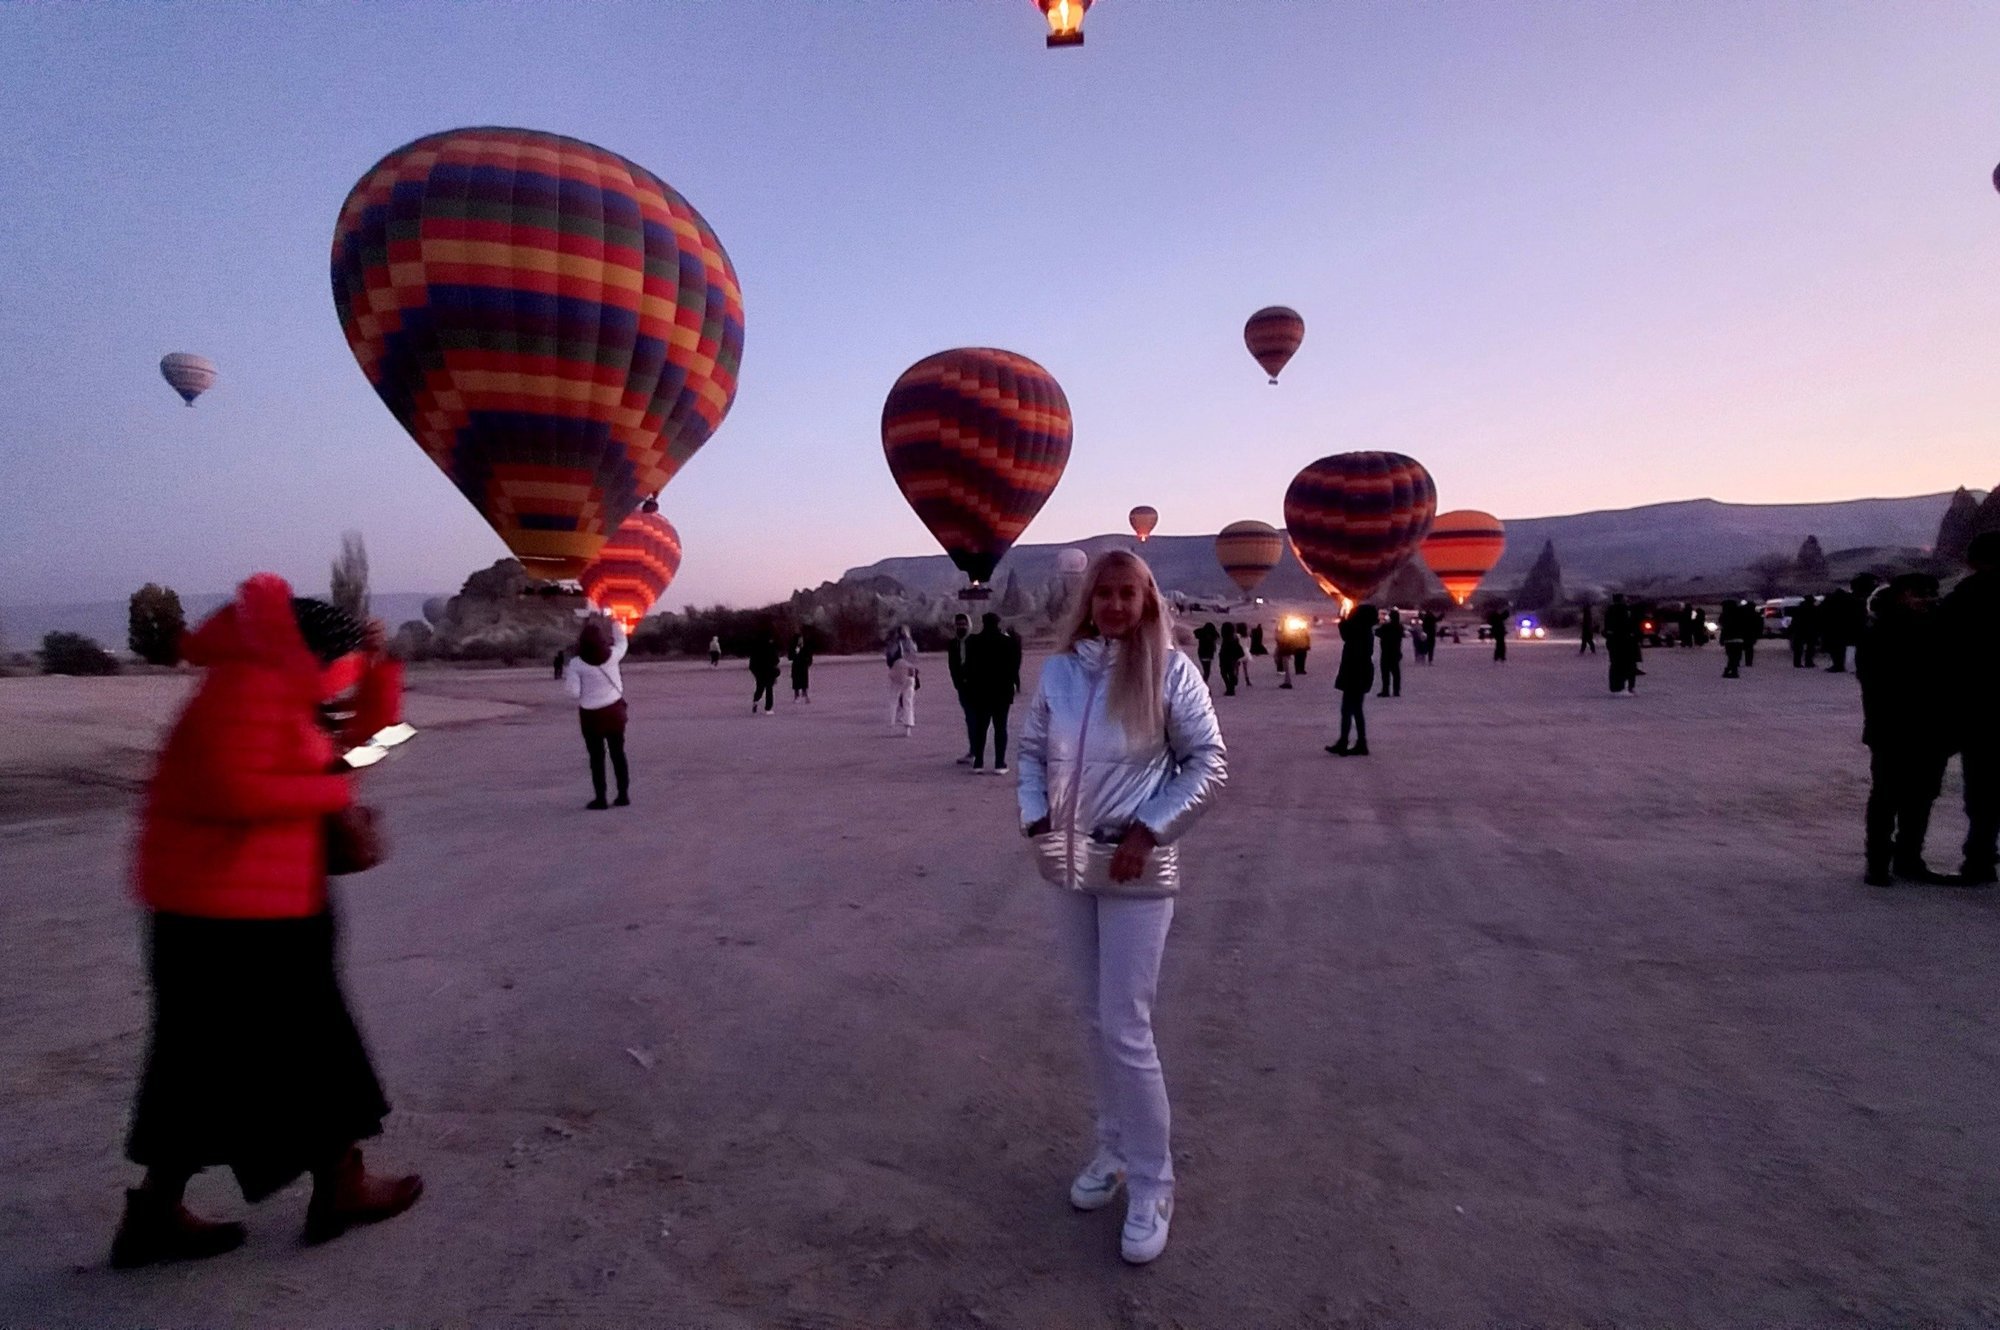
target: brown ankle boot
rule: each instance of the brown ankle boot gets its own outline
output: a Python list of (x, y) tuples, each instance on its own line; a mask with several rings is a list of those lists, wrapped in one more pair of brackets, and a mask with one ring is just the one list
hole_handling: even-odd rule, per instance
[(244, 1243), (246, 1231), (241, 1223), (204, 1221), (190, 1213), (176, 1196), (171, 1198), (143, 1189), (128, 1189), (125, 1212), (111, 1250), (110, 1265), (117, 1269), (132, 1269), (158, 1263), (201, 1259), (229, 1252)]
[(308, 1209), (303, 1241), (309, 1244), (323, 1243), (341, 1235), (351, 1227), (375, 1223), (395, 1217), (412, 1207), (422, 1195), (423, 1183), (419, 1174), (390, 1177), (368, 1174), (359, 1148), (351, 1148), (329, 1172), (315, 1175), (315, 1185)]

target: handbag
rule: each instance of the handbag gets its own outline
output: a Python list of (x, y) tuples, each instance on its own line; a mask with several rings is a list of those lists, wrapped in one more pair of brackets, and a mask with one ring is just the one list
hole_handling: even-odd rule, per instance
[(345, 809), (327, 815), (323, 821), (326, 869), (329, 876), (351, 875), (365, 871), (377, 865), (388, 856), (375, 810), (366, 804), (351, 804)]
[[(629, 717), (629, 706), (620, 685), (612, 683), (618, 690), (617, 700), (605, 707), (586, 710), (582, 713), (592, 733), (602, 736), (624, 733)], [(608, 683), (614, 682), (604, 666), (593, 666), (603, 675)]]

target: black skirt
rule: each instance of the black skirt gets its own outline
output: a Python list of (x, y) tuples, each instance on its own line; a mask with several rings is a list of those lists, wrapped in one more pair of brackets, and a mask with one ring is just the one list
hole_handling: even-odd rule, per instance
[(307, 918), (266, 920), (211, 919), (161, 913), (150, 916), (148, 947), (154, 1009), (149, 1049), (127, 1145), (128, 1158), (145, 1167), (190, 1171), (214, 1165), (231, 1167), (247, 1200), (260, 1201), (313, 1167), (330, 1162), (354, 1142), (378, 1135), (389, 1107), (338, 981), (335, 921), (330, 913)]

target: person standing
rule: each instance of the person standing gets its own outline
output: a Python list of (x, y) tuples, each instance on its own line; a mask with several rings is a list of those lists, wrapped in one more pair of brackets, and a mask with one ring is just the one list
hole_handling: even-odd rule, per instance
[(1485, 617), (1494, 646), (1492, 660), (1503, 664), (1507, 658), (1507, 644), (1508, 618), (1506, 609), (1494, 609)]
[(1941, 619), (1944, 648), (1951, 664), (1952, 710), (1960, 741), (1964, 805), (1968, 827), (1960, 876), (1967, 885), (1987, 886), (1996, 883), (1996, 840), (2000, 840), (2000, 532), (1986, 531), (1972, 538), (1965, 557), (1972, 570), (1943, 601)]
[(915, 719), (915, 694), (921, 687), (917, 647), (908, 627), (903, 625), (892, 639), (885, 653), (891, 697), (891, 732), (908, 738), (913, 732)]
[(1609, 687), (1614, 695), (1635, 695), (1641, 657), (1641, 625), (1635, 610), (1627, 603), (1624, 593), (1614, 593), (1604, 619), (1604, 637), (1609, 666)]
[(975, 710), (966, 690), (964, 662), (965, 650), (970, 634), (970, 621), (968, 615), (960, 613), (955, 615), (953, 636), (947, 646), (947, 666), (954, 692), (960, 706), (967, 739), (966, 753), (956, 761), (960, 765), (969, 765), (973, 761)]
[(1264, 624), (1258, 623), (1249, 628), (1249, 652), (1250, 660), (1246, 666), (1246, 677), (1249, 670), (1255, 668), (1257, 660), (1269, 655), (1264, 636)]
[(1745, 668), (1753, 668), (1756, 648), (1764, 633), (1764, 616), (1760, 608), (1755, 602), (1746, 599), (1740, 602), (1740, 612), (1742, 616), (1742, 663)]
[(1381, 697), (1400, 696), (1404, 639), (1406, 632), (1399, 610), (1392, 608), (1385, 623), (1376, 630), (1380, 640), (1381, 676)]
[[(1339, 737), (1336, 743), (1327, 745), (1325, 751), (1338, 756), (1368, 756), (1369, 752), (1366, 736), (1364, 705), (1374, 683), (1373, 653), (1378, 610), (1371, 604), (1361, 604), (1339, 622), (1337, 631), (1343, 644), (1334, 684), (1341, 697)], [(1350, 729), (1355, 737), (1354, 746), (1349, 745)]]
[(718, 636), (712, 636), (707, 649), (711, 668), (718, 667), (722, 654), (722, 646)]
[(1209, 682), (1218, 647), (1219, 632), (1212, 622), (1204, 621), (1192, 632), (1196, 642), (1200, 669), (1204, 682)]
[(1907, 882), (1936, 885), (1957, 883), (1932, 872), (1923, 859), (1924, 838), (1952, 748), (1946, 672), (1935, 620), (1937, 581), (1927, 574), (1909, 573), (1896, 577), (1874, 598), (1872, 619), (1856, 647), (1855, 668), (1862, 692), (1863, 741), (1870, 749), (1871, 786), (1865, 813), (1866, 883), (1885, 887), (1899, 878)]
[(1253, 687), (1252, 672), (1255, 640), (1249, 624), (1238, 622), (1236, 626), (1238, 640), (1244, 649), (1244, 654), (1240, 662), (1239, 680), (1245, 688)]
[(795, 702), (810, 704), (810, 680), (812, 667), (816, 653), (810, 630), (801, 628), (797, 634), (789, 650), (791, 685)]
[(1580, 639), (1579, 654), (1597, 654), (1597, 632), (1593, 605), (1584, 604), (1580, 624)]
[(1739, 678), (1744, 656), (1746, 607), (1742, 601), (1731, 598), (1724, 601), (1721, 609), (1720, 624), (1725, 656), (1725, 666), (1722, 678)]
[(1227, 778), (1227, 753), (1208, 691), (1192, 662), (1174, 648), (1171, 615), (1146, 564), (1127, 551), (1111, 551), (1093, 562), (1060, 636), (1063, 647), (1044, 667), (1020, 735), (1018, 801), (1023, 834), (1033, 840), (1043, 879), (1056, 886), (1057, 929), (1085, 1027), (1096, 1108), (1096, 1151), (1069, 1187), (1070, 1203), (1079, 1210), (1098, 1210), (1128, 1190), (1120, 1253), (1128, 1263), (1144, 1264), (1160, 1256), (1168, 1240), (1175, 1190), (1170, 1104), (1152, 1029), (1152, 1011), (1181, 873), (1177, 843), (1213, 801)]
[(1813, 668), (1816, 664), (1816, 646), (1819, 614), (1817, 602), (1813, 596), (1807, 595), (1793, 611), (1787, 633), (1791, 645), (1794, 668)]
[(1019, 639), (1001, 631), (999, 614), (988, 611), (982, 617), (982, 629), (968, 639), (964, 650), (964, 670), (967, 696), (975, 712), (973, 771), (985, 772), (984, 757), (987, 733), (991, 730), (995, 762), (991, 770), (1002, 775), (1007, 772), (1008, 719), (1011, 707), (1020, 687), (1021, 652)]
[(342, 988), (335, 909), (328, 882), (328, 825), (365, 829), (340, 752), (399, 719), (401, 667), (382, 652), (380, 624), (363, 625), (325, 601), (295, 600), (283, 579), (261, 573), (242, 584), (235, 599), (182, 639), (183, 658), (206, 672), (169, 733), (145, 795), (133, 881), (147, 917), (147, 964), (152, 996), (148, 1049), (126, 1144), (127, 1157), (146, 1171), (140, 1186), (129, 1191), (109, 1261), (119, 1269), (216, 1256), (243, 1243), (244, 1226), (198, 1219), (183, 1204), (187, 1182), (207, 1166), (229, 1167), (247, 1201), (260, 1202), (308, 1172), (313, 1180), (303, 1238), (313, 1244), (407, 1211), (423, 1194), (421, 1177), (386, 1177), (366, 1170), (358, 1142), (378, 1136), (389, 1107)]
[(1235, 696), (1238, 678), (1245, 656), (1244, 648), (1234, 623), (1225, 622), (1221, 628), (1220, 651), (1220, 666), (1225, 688), (1225, 696)]
[(1435, 612), (1425, 609), (1419, 614), (1417, 642), (1417, 657), (1420, 662), (1427, 665), (1434, 664), (1435, 652), (1439, 631), (1439, 618)]
[(1300, 616), (1295, 616), (1296, 627), (1293, 637), (1294, 646), (1291, 655), (1291, 672), (1298, 677), (1305, 677), (1307, 658), (1312, 647), (1311, 626), (1313, 621)]
[(778, 643), (772, 628), (758, 629), (748, 656), (748, 667), (753, 676), (754, 689), (751, 710), (753, 716), (768, 715), (774, 706), (775, 686), (782, 673)]
[(629, 771), (624, 747), (629, 708), (624, 695), (620, 663), (627, 652), (628, 638), (618, 621), (594, 613), (581, 624), (574, 657), (567, 664), (563, 679), (564, 691), (578, 704), (579, 726), (585, 742), (594, 794), (586, 809), (607, 810), (605, 762), (608, 753), (615, 777), (618, 807), (629, 806)]

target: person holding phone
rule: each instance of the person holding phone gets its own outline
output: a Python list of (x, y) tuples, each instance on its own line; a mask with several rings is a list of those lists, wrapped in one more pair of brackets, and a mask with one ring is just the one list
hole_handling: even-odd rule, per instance
[(579, 722), (586, 746), (594, 795), (585, 808), (592, 810), (607, 810), (605, 761), (608, 753), (617, 784), (616, 807), (629, 806), (629, 772), (624, 741), (629, 716), (619, 666), (629, 646), (623, 626), (607, 615), (590, 615), (581, 626), (574, 656), (564, 669), (563, 684), (566, 692), (579, 705)]
[(370, 1174), (357, 1144), (378, 1134), (389, 1107), (342, 990), (328, 868), (334, 821), (353, 810), (352, 779), (337, 754), (398, 720), (401, 667), (384, 654), (379, 623), (365, 626), (326, 601), (295, 600), (283, 579), (263, 573), (244, 582), (235, 599), (182, 639), (182, 658), (206, 672), (168, 736), (146, 794), (135, 863), (135, 886), (147, 913), (152, 1015), (146, 1064), (133, 1112), (126, 1154), (147, 1172), (128, 1198), (110, 1258), (119, 1269), (213, 1256), (241, 1245), (243, 1225), (200, 1220), (182, 1203), (186, 1184), (203, 1167), (229, 1166), (247, 1200), (260, 1202), (308, 1171), (314, 1179), (304, 1235), (312, 1243), (404, 1212), (422, 1195), (421, 1178)]
[(1171, 614), (1147, 565), (1129, 550), (1103, 554), (1087, 569), (1081, 594), (1061, 632), (1062, 649), (1045, 664), (1017, 746), (1019, 811), (1024, 834), (1034, 840), (1042, 876), (1056, 886), (1057, 928), (1084, 1018), (1097, 1110), (1097, 1153), (1071, 1183), (1070, 1204), (1084, 1211), (1108, 1206), (1122, 1186), (1130, 1188), (1120, 1253), (1134, 1265), (1157, 1259), (1166, 1244), (1174, 1199), (1169, 1103), (1150, 1018), (1180, 878), (1177, 841), (1203, 813), (1227, 778), (1226, 750), (1208, 691), (1197, 664), (1175, 648)]

